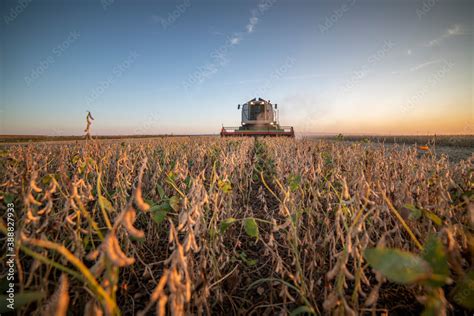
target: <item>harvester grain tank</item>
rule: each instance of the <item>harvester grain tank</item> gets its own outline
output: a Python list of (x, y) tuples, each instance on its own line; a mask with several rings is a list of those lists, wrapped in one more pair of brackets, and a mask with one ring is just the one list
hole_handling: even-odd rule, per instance
[(261, 98), (255, 98), (241, 105), (238, 105), (238, 109), (242, 111), (241, 127), (222, 127), (221, 134), (222, 137), (233, 136), (277, 136), (294, 137), (294, 130), (292, 126), (280, 126), (278, 120), (278, 111), (277, 104), (273, 105), (268, 99), (268, 101)]

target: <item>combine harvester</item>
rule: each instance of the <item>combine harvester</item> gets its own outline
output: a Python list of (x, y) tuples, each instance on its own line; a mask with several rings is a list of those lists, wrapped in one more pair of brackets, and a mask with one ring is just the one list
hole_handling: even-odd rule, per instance
[(240, 127), (222, 127), (221, 134), (220, 132), (221, 137), (234, 136), (240, 137), (241, 136), (267, 136), (274, 137), (278, 136), (293, 137), (295, 136), (293, 126), (280, 126), (278, 120), (277, 103), (273, 106), (270, 102), (260, 98), (258, 100), (255, 98), (242, 105), (238, 104), (238, 109), (242, 108), (242, 121)]

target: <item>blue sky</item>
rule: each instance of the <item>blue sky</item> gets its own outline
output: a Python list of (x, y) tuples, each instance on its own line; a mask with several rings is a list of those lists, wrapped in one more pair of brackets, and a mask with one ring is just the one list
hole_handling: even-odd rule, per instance
[(78, 135), (83, 133), (86, 110), (94, 115), (93, 134), (218, 133), (222, 124), (234, 126), (241, 122), (236, 106), (253, 97), (261, 97), (279, 104), (281, 124), (294, 126), (299, 133), (374, 133), (383, 134), (452, 133), (473, 134), (473, 38), (474, 2), (457, 0), (389, 1), (348, 0), (344, 1), (295, 1), (275, 0), (253, 1), (202, 1), (192, 0), (158, 1), (93, 0), (73, 1), (6, 0), (0, 4), (0, 134)]

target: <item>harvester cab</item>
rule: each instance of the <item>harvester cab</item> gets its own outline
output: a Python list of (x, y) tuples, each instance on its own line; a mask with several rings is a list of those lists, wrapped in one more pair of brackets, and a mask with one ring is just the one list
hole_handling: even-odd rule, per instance
[(255, 98), (241, 105), (238, 105), (238, 109), (242, 111), (241, 116), (241, 127), (222, 127), (221, 134), (222, 137), (231, 136), (279, 136), (294, 137), (294, 129), (290, 126), (280, 126), (278, 120), (278, 113), (277, 104), (273, 105), (269, 101), (259, 98)]

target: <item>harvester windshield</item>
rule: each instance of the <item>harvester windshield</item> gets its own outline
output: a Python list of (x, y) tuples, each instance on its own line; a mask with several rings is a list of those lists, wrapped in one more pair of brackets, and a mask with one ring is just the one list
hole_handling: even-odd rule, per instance
[(269, 124), (275, 122), (275, 115), (274, 110), (272, 104), (266, 101), (249, 101), (242, 106), (242, 124), (258, 124), (260, 125), (265, 124)]
[(252, 120), (264, 119), (264, 117), (265, 109), (264, 104), (257, 104), (250, 107), (250, 115), (249, 119)]

